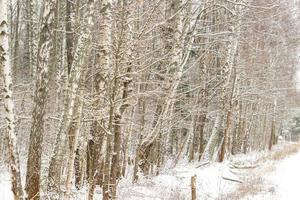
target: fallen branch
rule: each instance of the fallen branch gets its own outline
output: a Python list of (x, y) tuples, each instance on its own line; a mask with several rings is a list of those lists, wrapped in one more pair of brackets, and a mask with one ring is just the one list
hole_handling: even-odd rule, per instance
[(242, 183), (244, 182), (240, 180), (227, 177), (221, 177), (225, 180), (231, 181), (235, 182)]
[(233, 167), (239, 169), (251, 169), (255, 168), (259, 166), (258, 164), (256, 165), (250, 165), (240, 166), (232, 164), (230, 164), (231, 166), (229, 167)]
[(196, 168), (199, 168), (207, 165), (211, 162), (208, 161), (206, 162), (199, 164), (201, 165), (196, 166)]

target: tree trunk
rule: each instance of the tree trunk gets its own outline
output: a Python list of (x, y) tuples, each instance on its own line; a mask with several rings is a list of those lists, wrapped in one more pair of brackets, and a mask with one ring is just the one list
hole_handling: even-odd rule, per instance
[(121, 142), (121, 119), (122, 119), (121, 115), (115, 115), (114, 120), (114, 125), (115, 123), (114, 130), (114, 143), (112, 159), (111, 170), (111, 176), (110, 174), (111, 182), (111, 186), (112, 190), (111, 195), (112, 199), (117, 199), (117, 180), (120, 175), (120, 160)]
[[(77, 46), (72, 66), (71, 75), (67, 83), (69, 89), (65, 91), (65, 104), (61, 122), (59, 130), (57, 134), (57, 138), (54, 151), (54, 155), (52, 156), (49, 169), (49, 173), (48, 177), (50, 182), (48, 184), (48, 191), (54, 191), (53, 197), (58, 199), (60, 188), (61, 182), (60, 178), (63, 159), (63, 153), (65, 152), (64, 147), (67, 136), (71, 127), (74, 113), (75, 99), (78, 94), (79, 83), (81, 78), (82, 78), (83, 58), (89, 45), (89, 33), (83, 32), (80, 36)], [(70, 91), (70, 94), (67, 92)]]
[[(77, 149), (80, 131), (82, 118), (83, 100), (85, 81), (85, 72), (82, 68), (83, 68), (83, 66), (79, 66), (79, 72), (81, 69), (82, 73), (81, 81), (79, 84), (79, 96), (75, 97), (75, 99), (73, 99), (77, 101), (76, 107), (74, 107), (74, 118), (73, 116), (71, 117), (75, 119), (74, 133), (73, 140), (69, 140), (69, 145), (71, 148), (71, 153), (70, 157), (68, 161), (68, 165), (67, 170), (68, 170), (66, 184), (66, 199), (70, 199), (70, 192), (72, 184), (72, 180), (74, 172), (74, 164), (75, 160), (76, 152)], [(88, 18), (87, 21), (88, 29), (87, 27), (86, 33), (82, 34), (86, 34), (86, 38), (79, 42), (83, 42), (83, 46), (89, 47), (89, 45), (84, 43), (90, 43), (91, 35), (91, 31), (93, 24), (94, 6), (94, 2), (95, 1), (91, 0), (88, 3), (88, 13), (86, 17)], [(85, 64), (84, 63), (85, 57), (86, 56), (84, 50), (88, 49), (83, 47), (82, 49), (78, 49), (79, 51), (83, 50), (80, 53), (82, 57), (83, 57), (79, 63), (76, 64), (81, 65)], [(73, 69), (68, 69), (68, 71)], [(70, 127), (72, 126), (70, 123)], [(80, 77), (79, 80), (77, 81), (80, 81)], [(76, 91), (75, 94), (76, 96)]]
[(272, 147), (275, 143), (276, 136), (275, 135), (276, 127), (275, 123), (276, 125), (276, 119), (275, 114), (276, 116), (276, 111), (277, 101), (275, 100), (274, 99), (273, 112), (271, 127), (271, 131), (269, 141), (268, 149), (271, 150), (272, 148)]
[(74, 24), (72, 23), (74, 19), (72, 19), (73, 9), (74, 0), (66, 0), (66, 18), (65, 16), (66, 23), (65, 27), (66, 31), (66, 46), (67, 64), (67, 69), (68, 75), (70, 74), (72, 66), (73, 61), (74, 47), (74, 37), (73, 26)]
[(70, 199), (72, 182), (73, 177), (74, 173), (74, 167), (75, 159), (77, 155), (78, 142), (79, 140), (80, 130), (82, 123), (82, 118), (83, 112), (82, 114), (83, 104), (84, 93), (85, 79), (85, 74), (84, 72), (81, 79), (81, 83), (79, 83), (79, 93), (75, 100), (76, 102), (74, 108), (74, 115), (73, 120), (74, 134), (73, 139), (71, 142), (69, 139), (69, 141), (71, 148), (70, 156), (69, 157), (67, 167), (67, 177), (65, 185), (66, 187), (66, 195), (65, 199)]
[[(111, 70), (112, 63), (111, 59), (112, 37), (112, 8), (113, 4), (112, 0), (103, 0), (102, 5), (101, 16), (103, 20), (101, 25), (102, 29), (100, 33), (101, 39), (101, 43), (102, 47), (101, 56), (102, 57), (99, 61), (99, 66), (103, 66), (104, 70)], [(104, 163), (104, 171), (103, 194), (103, 200), (107, 200), (111, 198), (110, 189), (110, 178), (111, 152), (112, 148), (111, 145), (112, 139), (110, 134), (106, 133), (103, 143), (101, 153), (105, 156)], [(110, 104), (114, 101), (115, 96), (116, 84), (115, 86), (116, 76), (114, 81), (109, 79), (110, 84), (108, 94), (110, 100)], [(109, 112), (108, 130), (112, 132), (113, 123), (114, 107), (115, 105), (110, 105)]]
[(237, 80), (236, 71), (237, 70), (233, 69), (234, 73), (233, 77), (234, 81), (233, 80), (232, 86), (229, 97), (228, 102), (228, 106), (226, 115), (225, 126), (223, 132), (223, 142), (221, 148), (220, 156), (219, 157), (219, 161), (222, 162), (224, 161), (226, 152), (231, 153), (231, 151), (229, 151), (229, 146), (230, 142), (229, 140), (232, 123), (232, 116), (233, 98), (234, 97), (236, 90), (236, 84)]
[(206, 161), (212, 161), (215, 151), (219, 145), (221, 141), (220, 132), (222, 126), (223, 120), (223, 115), (220, 113), (218, 113), (215, 120), (211, 135), (206, 146), (201, 158), (201, 160)]
[(16, 16), (15, 20), (14, 37), (14, 43), (13, 60), (13, 67), (15, 71), (19, 71), (15, 69), (18, 69), (19, 67), (19, 62), (20, 58), (19, 49), (19, 25), (20, 9), (20, 0), (17, 0), (16, 5)]
[(26, 69), (31, 76), (35, 78), (36, 72), (36, 46), (36, 27), (34, 21), (35, 19), (36, 21), (35, 14), (35, 1), (33, 0), (26, 0), (26, 26), (25, 45), (25, 59), (24, 63), (26, 64)]
[(52, 38), (53, 32), (52, 25), (54, 20), (55, 0), (45, 0), (43, 9), (44, 8), (41, 21), (40, 36), (38, 48), (37, 71), (36, 83), (35, 90), (34, 103), (32, 115), (33, 120), (31, 128), (30, 136), (30, 140), (27, 164), (26, 187), (26, 191), (29, 199), (38, 200), (40, 199), (40, 185), (41, 161), (42, 147), (44, 127), (44, 119), (46, 103), (47, 96), (48, 90), (47, 86), (48, 84), (48, 69), (49, 59), (52, 47)]
[(203, 114), (200, 114), (199, 120), (198, 124), (199, 122), (199, 145), (198, 149), (199, 153), (199, 157), (198, 160), (200, 160), (202, 155), (203, 154), (205, 145), (204, 140), (204, 129), (206, 121), (206, 116), (207, 114), (205, 113), (201, 113)]
[(8, 143), (9, 161), (10, 171), (12, 186), (12, 191), (14, 195), (14, 200), (21, 200), (25, 199), (23, 190), (22, 186), (19, 159), (19, 152), (17, 146), (17, 136), (15, 130), (15, 125), (14, 104), (12, 95), (12, 75), (9, 54), (8, 24), (8, 17), (7, 8), (8, 2), (5, 0), (0, 0), (0, 63), (1, 71), (3, 76), (4, 84), (4, 104), (5, 112), (6, 128), (8, 136)]

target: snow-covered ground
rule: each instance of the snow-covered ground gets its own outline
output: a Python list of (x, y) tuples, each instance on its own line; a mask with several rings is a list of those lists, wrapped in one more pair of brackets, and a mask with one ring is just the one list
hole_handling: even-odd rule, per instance
[(219, 195), (232, 191), (234, 191), (239, 183), (226, 180), (221, 177), (225, 176), (232, 177), (235, 175), (230, 174), (228, 165), (224, 163), (215, 163), (210, 165), (199, 167), (199, 163), (189, 164), (185, 164), (183, 163), (173, 169), (163, 171), (161, 175), (152, 178), (148, 180), (143, 180), (139, 183), (137, 185), (131, 186), (121, 183), (119, 190), (119, 195), (122, 199), (127, 200), (142, 200), (140, 199), (149, 200), (187, 200), (191, 199), (191, 187), (190, 185), (192, 176), (196, 175), (196, 179), (197, 195), (198, 199), (217, 199)]
[(299, 186), (300, 174), (300, 153), (291, 156), (285, 159), (281, 162), (280, 162), (275, 171), (273, 176), (273, 180), (276, 185), (275, 192), (276, 192), (276, 196), (278, 200), (299, 200), (300, 198), (300, 190)]
[(8, 173), (4, 167), (0, 165), (0, 200), (13, 200), (13, 195), (11, 191), (10, 178), (9, 174)]
[[(133, 185), (131, 182), (131, 176), (130, 172), (119, 184), (118, 193), (120, 200), (186, 200), (191, 199), (191, 189), (190, 185), (191, 177), (196, 175), (197, 199), (206, 200), (232, 200), (236, 199), (251, 200), (300, 200), (300, 191), (298, 182), (300, 179), (300, 153), (293, 154), (282, 160), (277, 161), (267, 160), (269, 152), (263, 152), (259, 153), (255, 152), (247, 155), (238, 155), (223, 163), (216, 163), (205, 165), (199, 167), (200, 163), (188, 163), (183, 161), (175, 167), (171, 167), (173, 164), (166, 165), (159, 176), (155, 176), (147, 179), (146, 178), (140, 179), (138, 183)], [(12, 194), (10, 188), (9, 175), (3, 166), (0, 166), (0, 200), (13, 200)], [(87, 200), (86, 189), (75, 193), (74, 199), (79, 200)], [(101, 190), (97, 189), (95, 196), (97, 199), (101, 199)], [(275, 148), (275, 151), (283, 151), (285, 147), (283, 144)]]
[(299, 179), (300, 181), (300, 151), (298, 153), (290, 156), (274, 164), (275, 169), (271, 172), (266, 174), (261, 178), (265, 180), (265, 184), (268, 184), (268, 188), (270, 188), (268, 192), (262, 192), (256, 195), (248, 197), (244, 199), (259, 200), (299, 200), (300, 198)]

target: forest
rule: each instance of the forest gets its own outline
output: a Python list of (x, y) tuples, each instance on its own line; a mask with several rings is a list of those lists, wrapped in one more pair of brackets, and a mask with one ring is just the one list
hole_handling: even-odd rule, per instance
[[(193, 163), (200, 166), (209, 163), (224, 163), (236, 155), (267, 151), (271, 151), (282, 138), (286, 138), (284, 127), (291, 111), (300, 106), (299, 85), (298, 81), (300, 36), (300, 1), (294, 0), (60, 0), (0, 0), (0, 163), (8, 173), (14, 200), (70, 200), (117, 199), (124, 200), (119, 185), (126, 183), (129, 188), (156, 177), (176, 167)], [(177, 197), (180, 200), (197, 198), (192, 186), (191, 196)], [(84, 197), (78, 198), (79, 192)]]

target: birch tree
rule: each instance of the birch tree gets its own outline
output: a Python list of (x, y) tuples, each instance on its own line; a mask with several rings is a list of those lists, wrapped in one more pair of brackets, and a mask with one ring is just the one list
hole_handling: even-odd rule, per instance
[[(295, 15), (294, 3), (287, 0), (278, 1), (268, 0), (204, 0), (200, 1), (184, 0), (154, 0), (150, 1), (106, 0), (99, 1), (47, 0), (42, 3), (34, 0), (0, 1), (1, 5), (8, 6), (8, 14), (1, 11), (0, 37), (1, 67), (4, 79), (4, 101), (6, 118), (0, 118), (0, 128), (5, 126), (8, 136), (8, 146), (4, 140), (0, 144), (1, 156), (8, 152), (14, 193), (17, 198), (22, 199), (21, 173), (17, 163), (23, 166), (24, 149), (29, 148), (27, 163), (26, 188), (28, 198), (35, 199), (47, 198), (52, 199), (72, 199), (78, 192), (72, 190), (74, 186), (90, 200), (94, 199), (99, 189), (104, 200), (122, 198), (118, 185), (132, 175), (133, 184), (139, 183), (139, 177), (150, 178), (161, 173), (167, 167), (173, 167), (187, 157), (189, 162), (224, 161), (234, 154), (269, 149), (275, 144), (290, 110), (299, 104), (299, 95), (296, 90), (295, 74), (298, 62), (299, 42), (297, 38), (299, 31), (299, 14)], [(15, 141), (17, 136), (26, 138), (22, 144)], [(15, 80), (13, 86), (14, 93), (13, 100), (11, 79)], [(12, 23), (8, 32), (7, 22)], [(21, 156), (18, 162), (18, 148)]]
[(13, 87), (12, 79), (12, 75), (11, 64), (9, 53), (8, 15), (8, 11), (7, 7), (8, 3), (6, 0), (1, 0), (0, 3), (0, 62), (1, 72), (3, 76), (4, 84), (4, 89), (3, 87), (4, 95), (4, 101), (5, 113), (6, 127), (8, 139), (9, 164), (10, 168), (11, 179), (12, 185), (12, 189), (14, 196), (14, 200), (20, 200), (25, 199), (24, 193), (22, 185), (21, 176), (19, 156), (18, 143), (17, 135), (15, 129), (15, 120), (14, 107), (12, 87)]
[(33, 121), (31, 126), (30, 137), (30, 143), (29, 147), (27, 163), (26, 186), (26, 191), (29, 199), (33, 199), (36, 200), (40, 199), (40, 183), (41, 179), (40, 175), (41, 171), (41, 166), (42, 146), (44, 130), (44, 122), (45, 108), (47, 99), (48, 83), (48, 74), (51, 49), (52, 49), (52, 41), (53, 31), (52, 27), (54, 19), (55, 3), (57, 2), (54, 0), (48, 0), (44, 2), (41, 22), (39, 43), (38, 48), (37, 67), (37, 73), (35, 89), (34, 96), (34, 102), (32, 114)]
[[(84, 69), (81, 70), (83, 71), (82, 73), (80, 81), (78, 91), (79, 89), (78, 94), (74, 101), (78, 102), (74, 108), (74, 116), (75, 124), (74, 133), (74, 137), (73, 141), (69, 140), (69, 143), (73, 143), (70, 146), (72, 147), (71, 152), (70, 158), (68, 162), (68, 164), (67, 171), (68, 169), (66, 184), (66, 198), (69, 199), (70, 197), (70, 192), (72, 184), (73, 174), (74, 165), (77, 147), (79, 138), (82, 119), (83, 99), (85, 82), (85, 78), (86, 74)], [(87, 47), (83, 50), (86, 50), (91, 42), (91, 31), (94, 25), (93, 20), (95, 9), (94, 1), (93, 0), (89, 0), (88, 4), (87, 21), (86, 20), (87, 28), (86, 26), (82, 34), (85, 34), (87, 38), (83, 41)], [(83, 69), (86, 59), (87, 55), (82, 50), (81, 56), (82, 56), (81, 61), (81, 62), (74, 64), (80, 65)], [(79, 42), (83, 42), (81, 40), (80, 38)], [(78, 60), (80, 58), (74, 57)]]

